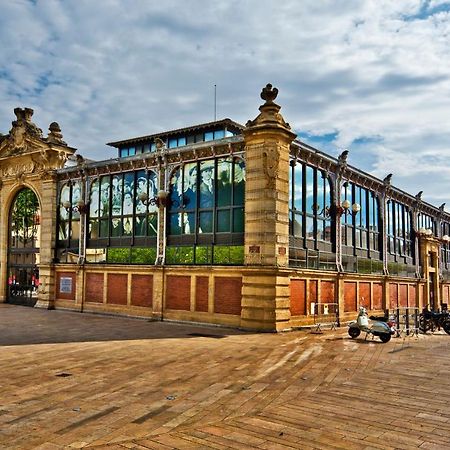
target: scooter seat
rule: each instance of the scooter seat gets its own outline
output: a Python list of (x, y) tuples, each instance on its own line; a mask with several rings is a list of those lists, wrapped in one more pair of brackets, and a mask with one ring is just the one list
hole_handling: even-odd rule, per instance
[(370, 316), (369, 319), (375, 321), (387, 322), (389, 319), (389, 317), (383, 316)]

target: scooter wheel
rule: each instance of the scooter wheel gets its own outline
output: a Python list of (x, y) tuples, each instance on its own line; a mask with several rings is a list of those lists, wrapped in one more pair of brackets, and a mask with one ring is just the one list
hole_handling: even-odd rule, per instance
[(450, 335), (450, 321), (449, 319), (443, 322), (443, 328), (446, 333)]
[(350, 327), (348, 330), (348, 332), (349, 336), (353, 339), (358, 337), (360, 334), (360, 329), (355, 327)]
[(390, 341), (391, 339), (391, 334), (384, 333), (379, 335), (380, 339), (383, 343), (386, 343)]

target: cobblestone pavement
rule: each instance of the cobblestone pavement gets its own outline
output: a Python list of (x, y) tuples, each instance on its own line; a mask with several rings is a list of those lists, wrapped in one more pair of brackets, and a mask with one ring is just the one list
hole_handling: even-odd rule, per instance
[(329, 449), (450, 448), (450, 359), (449, 352), (450, 336), (440, 333), (417, 338), (395, 339), (385, 345), (378, 341), (350, 340), (345, 329), (316, 335), (303, 330), (281, 334), (252, 334), (214, 327), (204, 327), (59, 311), (47, 311), (0, 304), (0, 447), (10, 449), (108, 448), (113, 449), (274, 449), (319, 448)]

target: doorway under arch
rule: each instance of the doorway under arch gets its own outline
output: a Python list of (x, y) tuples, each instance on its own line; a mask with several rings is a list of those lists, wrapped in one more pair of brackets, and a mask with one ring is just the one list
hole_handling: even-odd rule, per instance
[(29, 188), (23, 188), (18, 192), (13, 201), (9, 212), (8, 241), (8, 262), (7, 269), (8, 273), (7, 280), (7, 302), (9, 303), (30, 306), (34, 306), (37, 301), (37, 291), (39, 284), (39, 258), (40, 236), (40, 210), (39, 201), (35, 193)]

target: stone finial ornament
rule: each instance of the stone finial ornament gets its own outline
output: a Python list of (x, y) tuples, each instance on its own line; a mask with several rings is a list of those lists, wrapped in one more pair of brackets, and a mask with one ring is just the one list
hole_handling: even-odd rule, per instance
[(442, 212), (444, 212), (444, 210), (446, 203), (442, 203), (439, 207), (439, 210)]
[(49, 126), (49, 133), (47, 139), (48, 142), (53, 143), (65, 145), (68, 145), (63, 140), (63, 136), (61, 132), (61, 128), (57, 122), (52, 122)]
[(281, 107), (274, 102), (278, 94), (278, 89), (273, 87), (269, 82), (262, 90), (260, 96), (266, 102), (259, 107), (260, 114), (253, 120), (249, 120), (246, 124), (247, 128), (261, 127), (270, 128), (276, 127), (277, 128), (282, 128), (290, 131), (290, 127), (279, 112)]
[(416, 197), (415, 195), (416, 200), (421, 201), (422, 199), (422, 197), (423, 191), (419, 191), (416, 195)]
[(278, 90), (277, 88), (273, 88), (271, 84), (269, 82), (262, 90), (262, 91), (260, 95), (263, 100), (265, 100), (265, 105), (268, 105), (273, 104), (278, 94)]
[(338, 163), (342, 165), (345, 165), (347, 162), (349, 152), (348, 150), (344, 150), (338, 157)]

